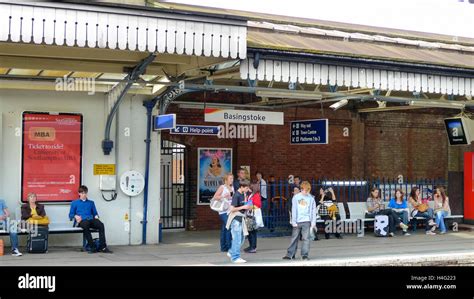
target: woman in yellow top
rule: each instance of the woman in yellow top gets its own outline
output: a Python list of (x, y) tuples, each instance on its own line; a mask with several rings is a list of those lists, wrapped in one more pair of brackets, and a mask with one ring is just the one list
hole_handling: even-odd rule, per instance
[(22, 220), (32, 223), (38, 222), (38, 225), (48, 225), (49, 221), (46, 216), (44, 205), (36, 202), (37, 198), (36, 193), (29, 193), (27, 197), (28, 203), (22, 204), (21, 210)]

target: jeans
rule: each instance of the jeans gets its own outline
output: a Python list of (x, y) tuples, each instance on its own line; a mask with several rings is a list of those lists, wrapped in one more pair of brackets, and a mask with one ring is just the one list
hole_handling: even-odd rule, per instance
[(7, 223), (6, 221), (2, 221), (1, 223), (0, 221), (0, 229), (6, 229), (8, 232), (9, 230), (9, 234), (11, 246), (11, 250), (18, 249), (18, 238), (17, 229), (16, 225), (15, 227), (10, 225), (10, 227), (7, 227)]
[(417, 214), (415, 214), (415, 217), (421, 217), (425, 218), (425, 231), (426, 231), (430, 230), (429, 221), (433, 219), (433, 209), (429, 208), (427, 211), (423, 212), (417, 212)]
[(84, 220), (80, 222), (78, 226), (82, 228), (83, 230), (83, 235), (87, 242), (90, 247), (90, 248), (94, 248), (93, 238), (91, 233), (90, 228), (98, 229), (99, 231), (99, 250), (100, 250), (106, 247), (105, 228), (103, 223), (98, 219), (94, 219), (90, 220)]
[[(332, 228), (332, 223), (333, 219), (328, 215), (324, 215), (320, 217), (322, 218), (321, 219), (325, 221), (325, 225), (328, 224), (330, 224)], [(339, 224), (341, 219), (340, 215), (338, 214), (336, 214), (336, 223)], [(330, 238), (330, 234), (326, 232), (326, 228), (325, 231), (325, 238), (328, 239)], [(336, 232), (335, 231), (335, 235), (338, 239), (340, 237), (340, 233)]]
[(396, 232), (396, 228), (400, 223), (401, 222), (400, 218), (396, 212), (391, 209), (385, 209), (375, 213), (368, 213), (366, 214), (366, 218), (375, 218), (375, 215), (384, 215), (388, 216), (389, 220), (389, 233), (394, 233)]
[(242, 222), (235, 219), (233, 221), (232, 219), (231, 227), (232, 243), (230, 251), (232, 261), (234, 261), (240, 258), (240, 250), (244, 240)]
[(228, 251), (231, 247), (231, 242), (232, 238), (231, 231), (226, 228), (226, 226), (228, 218), (228, 214), (226, 213), (222, 213), (224, 214), (219, 214), (219, 216), (222, 222), (220, 236), (220, 250), (223, 251)]
[(297, 227), (293, 227), (292, 235), (290, 245), (287, 251), (287, 256), (291, 258), (295, 256), (297, 249), (298, 242), (300, 233), (301, 233), (303, 242), (301, 250), (301, 257), (306, 256), (306, 258), (309, 254), (310, 246), (310, 235), (311, 223), (309, 222), (300, 222), (302, 223), (297, 223)]
[(249, 231), (248, 239), (249, 241), (249, 249), (251, 250), (255, 250), (257, 247), (257, 230), (252, 230), (254, 231)]
[(409, 219), (408, 215), (408, 211), (405, 210), (400, 212), (395, 212), (405, 225), (408, 225)]
[(441, 232), (445, 233), (447, 230), (444, 220), (444, 216), (445, 218), (448, 214), (449, 213), (443, 210), (439, 210), (441, 211), (437, 211), (435, 215), (435, 221)]

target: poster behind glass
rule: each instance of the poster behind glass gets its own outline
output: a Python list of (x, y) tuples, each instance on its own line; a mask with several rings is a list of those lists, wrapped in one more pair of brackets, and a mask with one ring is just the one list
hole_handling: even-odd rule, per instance
[(210, 201), (220, 185), (224, 184), (224, 175), (232, 172), (232, 149), (228, 148), (198, 148), (198, 179), (197, 202), (198, 205), (208, 205)]

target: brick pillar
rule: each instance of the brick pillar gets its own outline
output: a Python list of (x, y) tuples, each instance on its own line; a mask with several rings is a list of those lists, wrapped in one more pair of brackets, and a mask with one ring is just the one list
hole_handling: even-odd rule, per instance
[(358, 113), (352, 113), (351, 117), (352, 121), (350, 133), (351, 143), (352, 141), (352, 155), (351, 176), (359, 178), (365, 176), (365, 164), (364, 162), (366, 158), (364, 153), (365, 145), (365, 124), (363, 120)]
[[(462, 146), (449, 146), (448, 144), (448, 163), (447, 172), (452, 171), (463, 171), (463, 152), (468, 151), (468, 147)], [(446, 176), (447, 178), (447, 173)]]

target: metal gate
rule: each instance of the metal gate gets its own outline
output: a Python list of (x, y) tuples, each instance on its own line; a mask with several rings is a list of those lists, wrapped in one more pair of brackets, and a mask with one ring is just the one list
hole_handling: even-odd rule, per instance
[(186, 147), (181, 144), (166, 140), (162, 140), (161, 151), (161, 209), (162, 229), (172, 229), (185, 228), (186, 218), (186, 201), (187, 203), (186, 193), (185, 174), (186, 168)]

